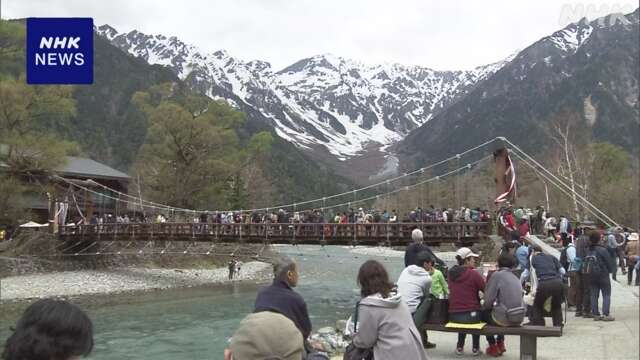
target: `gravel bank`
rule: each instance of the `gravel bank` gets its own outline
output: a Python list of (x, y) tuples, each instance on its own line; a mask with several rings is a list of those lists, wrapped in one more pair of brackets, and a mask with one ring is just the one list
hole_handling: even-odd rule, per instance
[[(391, 257), (404, 258), (404, 251), (394, 250), (389, 248), (383, 247), (344, 247), (351, 250), (349, 252), (356, 254), (368, 256)], [(455, 262), (455, 252), (437, 252), (436, 250), (435, 254), (441, 259), (446, 262)]]
[[(183, 287), (190, 287), (228, 282), (228, 270), (224, 268), (196, 270), (186, 269), (156, 269), (128, 267), (119, 269), (107, 270), (94, 270), (68, 271), (45, 274), (38, 274), (8, 277), (0, 280), (0, 302), (23, 300), (56, 296), (71, 296), (118, 293), (126, 292), (156, 290)], [(272, 268), (270, 264), (262, 262), (252, 261), (243, 264), (239, 278), (237, 275), (234, 281), (258, 281), (272, 279)]]

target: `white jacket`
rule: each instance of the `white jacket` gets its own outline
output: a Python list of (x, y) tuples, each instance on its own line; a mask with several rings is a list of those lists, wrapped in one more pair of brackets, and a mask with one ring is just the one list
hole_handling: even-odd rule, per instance
[(398, 293), (399, 293), (409, 309), (411, 313), (415, 312), (418, 306), (424, 297), (429, 295), (432, 281), (430, 274), (422, 267), (415, 265), (410, 265), (404, 269), (398, 279), (397, 284)]

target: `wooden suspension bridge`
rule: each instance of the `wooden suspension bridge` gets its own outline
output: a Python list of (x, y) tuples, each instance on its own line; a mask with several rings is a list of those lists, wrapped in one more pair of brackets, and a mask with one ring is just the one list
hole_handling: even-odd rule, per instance
[(367, 224), (303, 223), (253, 223), (249, 224), (237, 223), (224, 224), (212, 223), (112, 223), (92, 225), (66, 226), (60, 228), (59, 235), (60, 240), (71, 242), (132, 241), (170, 241), (187, 242), (281, 244), (350, 245), (365, 245), (374, 246), (381, 245), (392, 246), (407, 245), (411, 240), (411, 231), (416, 228), (420, 229), (423, 233), (425, 243), (436, 245), (445, 242), (467, 247), (483, 240), (491, 234), (491, 222), (440, 222), (438, 223), (371, 223)]

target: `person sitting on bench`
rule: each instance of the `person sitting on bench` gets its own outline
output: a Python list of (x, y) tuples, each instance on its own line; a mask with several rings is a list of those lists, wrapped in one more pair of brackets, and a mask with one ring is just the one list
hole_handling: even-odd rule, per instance
[[(458, 265), (454, 266), (449, 272), (448, 280), (449, 292), (449, 320), (453, 322), (462, 323), (477, 323), (481, 321), (481, 308), (479, 292), (484, 290), (485, 285), (485, 281), (481, 274), (475, 268), (476, 264), (476, 260), (479, 256), (466, 247), (462, 247), (456, 251), (456, 258)], [(462, 355), (466, 336), (466, 333), (458, 333), (458, 339), (457, 346), (455, 351), (457, 355)], [(479, 335), (472, 335), (472, 355), (477, 356), (481, 354), (479, 347)]]
[(426, 320), (428, 310), (431, 303), (430, 298), (430, 292), (432, 281), (431, 277), (427, 269), (428, 263), (434, 261), (427, 251), (423, 251), (417, 254), (416, 259), (417, 265), (410, 265), (403, 270), (400, 275), (397, 282), (397, 289), (412, 315), (415, 325), (420, 331), (423, 345), (424, 348), (435, 348), (436, 345), (428, 342), (428, 337), (425, 331), (420, 329)]
[[(507, 253), (502, 253), (497, 260), (498, 264), (499, 270), (491, 274), (486, 284), (483, 307), (483, 320), (492, 325), (503, 326), (519, 326), (524, 319), (526, 311), (523, 299), (523, 290), (519, 279), (513, 271), (516, 265), (517, 261), (514, 256)], [(504, 335), (497, 335), (497, 339), (492, 335), (486, 336), (489, 346), (486, 351), (487, 355), (496, 357), (501, 355), (506, 351), (504, 339)]]

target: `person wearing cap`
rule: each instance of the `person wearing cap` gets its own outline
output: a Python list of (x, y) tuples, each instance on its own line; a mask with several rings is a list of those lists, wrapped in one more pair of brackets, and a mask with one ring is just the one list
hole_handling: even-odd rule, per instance
[[(540, 245), (534, 245), (530, 266), (534, 268), (536, 273), (538, 284), (534, 299), (531, 325), (538, 325), (545, 326), (544, 313), (544, 304), (548, 298), (551, 298), (551, 310), (553, 326), (562, 326), (563, 322), (562, 311), (561, 307), (564, 295), (564, 285), (562, 281), (562, 276), (566, 274), (565, 270), (556, 257), (543, 253)], [(522, 278), (529, 279), (530, 271), (526, 270)]]
[(298, 329), (292, 321), (283, 315), (274, 312), (266, 311), (250, 314), (242, 320), (239, 327), (234, 334), (230, 342), (229, 348), (224, 351), (224, 360), (282, 359), (285, 360), (299, 360), (303, 358), (304, 351), (302, 335)]
[(640, 266), (640, 256), (639, 235), (636, 231), (632, 233), (630, 233), (627, 239), (625, 250), (626, 255), (627, 273), (628, 285), (632, 285), (633, 275), (634, 271), (636, 271), (635, 285), (640, 285), (640, 277), (636, 269), (638, 264)]
[[(481, 321), (481, 308), (479, 292), (484, 291), (485, 285), (485, 281), (481, 274), (476, 270), (476, 261), (479, 255), (472, 252), (472, 250), (466, 247), (462, 247), (456, 251), (456, 259), (458, 264), (450, 269), (448, 277), (449, 295), (449, 320), (453, 322), (464, 323), (476, 323)], [(463, 355), (466, 334), (462, 333), (458, 333), (458, 339), (455, 351), (457, 355)], [(476, 356), (481, 353), (479, 346), (479, 335), (472, 335), (472, 355)]]
[(405, 251), (404, 262), (406, 267), (411, 265), (415, 265), (422, 266), (422, 264), (417, 263), (417, 256), (419, 252), (425, 251), (432, 257), (434, 258), (438, 265), (444, 268), (446, 265), (443, 261), (436, 256), (430, 247), (423, 243), (423, 233), (419, 228), (414, 228), (411, 235), (412, 239), (412, 243), (408, 245)]
[(618, 243), (616, 240), (616, 235), (614, 229), (607, 229), (604, 234), (604, 238), (606, 242), (606, 249), (609, 255), (613, 262), (612, 263), (614, 267), (614, 271), (612, 273), (612, 278), (614, 281), (618, 281), (616, 276), (617, 272), (617, 266), (615, 261), (617, 254)]

